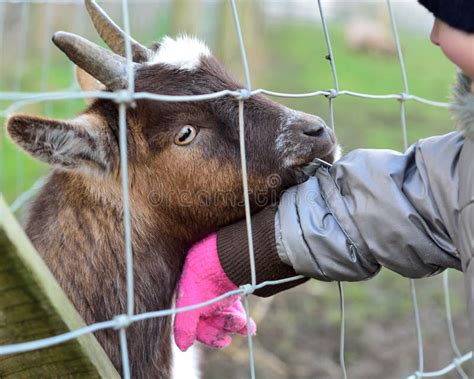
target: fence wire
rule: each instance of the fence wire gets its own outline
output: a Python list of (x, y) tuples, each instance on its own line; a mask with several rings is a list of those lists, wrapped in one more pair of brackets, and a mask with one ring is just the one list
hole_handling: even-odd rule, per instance
[[(244, 295), (244, 306), (247, 318), (250, 377), (254, 379), (256, 374), (250, 323), (250, 309), (247, 297), (256, 290), (267, 286), (278, 285), (303, 278), (299, 276), (280, 280), (257, 283), (253, 247), (245, 146), (245, 126), (244, 121), (245, 101), (256, 94), (264, 94), (276, 97), (299, 98), (325, 96), (328, 100), (331, 127), (335, 130), (334, 102), (338, 96), (347, 96), (371, 100), (383, 100), (392, 99), (400, 102), (400, 112), (404, 150), (408, 147), (407, 127), (405, 103), (411, 101), (434, 107), (446, 108), (449, 104), (420, 97), (409, 93), (408, 82), (396, 20), (392, 9), (391, 0), (386, 0), (401, 71), (403, 92), (399, 93), (376, 95), (340, 89), (330, 35), (321, 0), (315, 0), (321, 19), (333, 81), (333, 89), (304, 93), (285, 93), (262, 89), (252, 89), (250, 71), (235, 0), (229, 0), (234, 20), (245, 77), (245, 88), (237, 91), (226, 90), (203, 95), (185, 96), (172, 96), (140, 92), (135, 92), (128, 6), (128, 0), (121, 0), (123, 28), (125, 32), (125, 50), (128, 88), (117, 92), (69, 92), (71, 91), (49, 92), (45, 91), (47, 84), (47, 68), (50, 64), (50, 54), (48, 48), (42, 65), (43, 79), (40, 87), (42, 92), (21, 92), (22, 71), (26, 55), (26, 39), (30, 4), (38, 3), (46, 4), (46, 27), (49, 31), (52, 15), (50, 4), (82, 4), (81, 0), (0, 0), (0, 31), (4, 31), (5, 17), (5, 3), (22, 3), (21, 20), (22, 29), (21, 40), (16, 59), (16, 71), (13, 92), (0, 91), (0, 101), (9, 101), (14, 102), (0, 112), (0, 117), (6, 117), (27, 105), (47, 102), (97, 98), (113, 100), (119, 105), (119, 136), (123, 207), (127, 293), (127, 313), (115, 316), (112, 320), (97, 323), (63, 334), (33, 341), (0, 346), (0, 355), (15, 354), (48, 347), (66, 342), (85, 334), (107, 329), (114, 329), (118, 331), (123, 365), (123, 378), (131, 378), (126, 335), (127, 328), (133, 323), (148, 319), (169, 316), (203, 307), (235, 295)], [(126, 126), (127, 109), (135, 100), (146, 99), (165, 102), (205, 101), (218, 98), (231, 95), (238, 104), (242, 175), (251, 275), (251, 282), (237, 289), (205, 302), (181, 308), (134, 314), (134, 302), (133, 257), (130, 216)], [(424, 355), (420, 314), (416, 297), (416, 285), (414, 280), (410, 280), (410, 291), (413, 303), (418, 349), (418, 369), (406, 378), (410, 379), (440, 377), (455, 370), (462, 379), (469, 378), (461, 365), (474, 357), (472, 352), (462, 354), (456, 341), (451, 310), (448, 271), (442, 274), (446, 316), (453, 359), (438, 371), (424, 371)], [(348, 377), (345, 365), (345, 313), (343, 285), (337, 282), (340, 298), (341, 325), (340, 342), (340, 353), (341, 377)], [(18, 211), (28, 200), (32, 198), (45, 182), (44, 176), (38, 180), (29, 190), (20, 194), (11, 206), (12, 211)], [(0, 164), (3, 158), (3, 139), (0, 133)], [(19, 171), (19, 181), (23, 180), (21, 164), (17, 163)], [(0, 38), (0, 56), (3, 48), (3, 38)], [(0, 185), (5, 181), (0, 169)], [(16, 182), (17, 189), (22, 188), (22, 182)]]

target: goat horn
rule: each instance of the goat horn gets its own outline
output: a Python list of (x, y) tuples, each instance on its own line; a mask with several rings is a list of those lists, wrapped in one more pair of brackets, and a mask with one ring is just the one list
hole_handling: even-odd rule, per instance
[[(97, 3), (95, 0), (85, 0), (85, 6), (98, 33), (105, 43), (116, 53), (124, 57), (125, 55), (125, 33), (105, 12)], [(136, 41), (131, 36), (130, 39), (133, 62), (143, 62), (148, 60), (150, 55), (150, 50)]]
[(127, 87), (126, 64), (126, 59), (95, 44), (75, 34), (64, 32), (56, 32), (52, 39), (55, 45), (60, 49), (78, 66), (83, 69), (106, 86), (109, 90), (123, 89)]

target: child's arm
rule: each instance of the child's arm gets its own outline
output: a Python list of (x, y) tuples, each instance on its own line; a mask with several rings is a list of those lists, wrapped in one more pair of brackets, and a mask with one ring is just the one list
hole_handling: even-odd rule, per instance
[[(284, 193), (277, 208), (270, 208), (253, 217), (254, 244), (256, 259), (258, 282), (299, 274), (325, 281), (358, 281), (367, 279), (377, 273), (381, 265), (393, 270), (406, 277), (415, 278), (433, 275), (449, 267), (461, 269), (460, 257), (452, 241), (457, 235), (457, 197), (458, 183), (457, 168), (458, 158), (464, 139), (460, 133), (452, 133), (441, 137), (433, 137), (419, 142), (411, 147), (405, 154), (384, 150), (357, 150), (348, 154), (329, 169), (321, 167), (313, 178), (298, 186), (291, 188)], [(224, 271), (238, 285), (250, 282), (250, 272), (246, 235), (245, 220), (220, 230), (217, 235), (218, 254)], [(256, 295), (270, 295), (284, 288), (270, 286), (258, 291)]]
[[(331, 168), (321, 166), (314, 176), (302, 184), (291, 188), (284, 193), (277, 207), (270, 207), (253, 216), (252, 221), (257, 283), (289, 277), (298, 274), (326, 281), (362, 281), (374, 276), (384, 266), (406, 277), (417, 278), (436, 274), (447, 268), (461, 269), (461, 258), (453, 242), (457, 239), (458, 211), (458, 169), (459, 155), (465, 140), (461, 133), (451, 133), (445, 136), (429, 138), (416, 143), (404, 154), (386, 150), (356, 150), (346, 155)], [(216, 238), (209, 238), (207, 243), (198, 250), (193, 248), (188, 255), (178, 293), (177, 306), (185, 306), (194, 302), (182, 290), (190, 283), (198, 289), (200, 301), (216, 297), (251, 281), (245, 220), (219, 230)], [(260, 296), (270, 296), (303, 281), (281, 285), (264, 287), (254, 293)], [(188, 324), (181, 322), (186, 316), (177, 315), (175, 325), (175, 335), (179, 344), (179, 336), (189, 335)], [(194, 312), (192, 324), (199, 325), (200, 316), (209, 317), (208, 309)], [(187, 270), (191, 266), (201, 266), (202, 270)], [(215, 262), (211, 267), (204, 262)], [(188, 345), (193, 341), (187, 337)]]

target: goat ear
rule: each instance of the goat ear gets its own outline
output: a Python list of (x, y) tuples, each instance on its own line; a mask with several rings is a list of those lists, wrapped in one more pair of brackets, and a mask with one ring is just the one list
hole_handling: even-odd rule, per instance
[[(86, 92), (90, 91), (92, 92), (105, 90), (105, 86), (97, 80), (84, 70), (77, 66), (75, 66), (75, 73), (76, 79), (82, 91), (86, 91)], [(90, 104), (94, 99), (89, 98), (85, 101)]]
[(70, 170), (78, 170), (88, 174), (104, 174), (113, 170), (113, 150), (110, 133), (100, 118), (93, 115), (83, 115), (71, 121), (60, 121), (22, 115), (11, 116), (7, 123), (7, 130), (13, 141), (34, 157), (39, 160), (59, 168)]

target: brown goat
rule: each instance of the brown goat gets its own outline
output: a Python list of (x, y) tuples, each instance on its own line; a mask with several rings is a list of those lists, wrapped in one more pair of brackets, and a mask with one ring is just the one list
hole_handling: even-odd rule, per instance
[[(180, 103), (139, 100), (127, 110), (127, 138), (130, 202), (133, 242), (136, 313), (170, 308), (186, 252), (193, 243), (222, 226), (242, 218), (244, 213), (239, 151), (238, 102), (234, 97), (227, 96), (212, 100)], [(31, 155), (56, 168), (32, 206), (26, 226), (26, 232), (63, 288), (88, 324), (111, 319), (116, 315), (126, 313), (126, 277), (122, 197), (120, 182), (118, 106), (112, 100), (97, 99), (74, 120), (61, 121), (16, 114), (8, 120), (7, 129), (12, 139)], [(274, 200), (283, 189), (304, 179), (295, 169), (317, 157), (332, 161), (336, 145), (334, 137), (320, 118), (289, 109), (257, 94), (245, 101), (245, 136), (248, 159), (250, 197), (253, 211)], [(183, 37), (174, 40), (167, 37), (149, 49), (132, 40), (136, 91), (174, 95), (195, 95), (242, 88), (200, 41)], [(72, 61), (111, 91), (126, 88), (123, 33), (94, 2), (89, 0), (86, 5), (99, 33), (114, 53), (72, 34), (58, 32), (52, 40)], [(132, 324), (127, 331), (132, 376), (139, 378), (172, 378), (171, 318), (158, 318)], [(95, 334), (117, 369), (121, 370), (119, 342), (116, 330), (106, 330)], [(82, 77), (81, 83), (88, 89), (94, 82)], [(272, 174), (282, 179), (275, 184), (268, 181)]]

